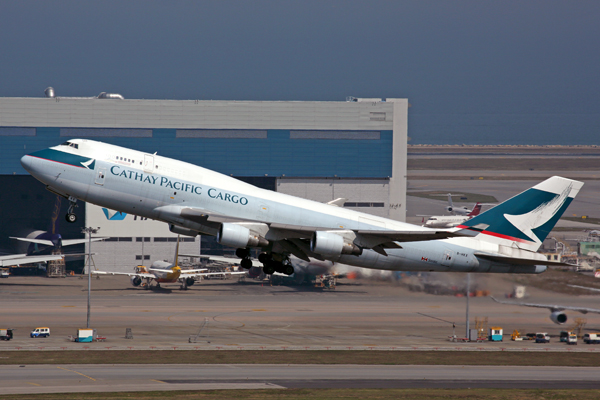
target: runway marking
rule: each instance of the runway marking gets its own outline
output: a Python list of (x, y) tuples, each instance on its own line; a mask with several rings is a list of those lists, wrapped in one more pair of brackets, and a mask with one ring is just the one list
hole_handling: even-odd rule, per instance
[(154, 379), (150, 379), (150, 380), (155, 382), (164, 383), (166, 383), (164, 384), (168, 383), (160, 380)]
[(268, 310), (265, 309), (254, 309), (251, 311), (256, 312), (263, 312)]
[(42, 385), (30, 382), (25, 382), (28, 384), (40, 387), (41, 385), (42, 387)]
[(93, 381), (96, 381), (96, 379), (90, 377), (82, 373), (72, 370), (60, 367), (57, 366), (58, 369), (61, 369), (66, 371), (73, 372), (77, 374), (85, 377)]
[(69, 307), (77, 307), (73, 305), (64, 305), (60, 307), (66, 308)]

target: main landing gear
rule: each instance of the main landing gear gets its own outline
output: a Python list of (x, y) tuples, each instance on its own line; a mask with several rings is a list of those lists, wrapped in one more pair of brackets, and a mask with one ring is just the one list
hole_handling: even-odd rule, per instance
[[(288, 275), (292, 275), (294, 273), (294, 269), (289, 259), (285, 258), (281, 261), (277, 261), (273, 259), (273, 253), (260, 253), (258, 259), (263, 265), (263, 272), (268, 275), (277, 272)], [(251, 269), (253, 266), (252, 261), (250, 258), (250, 250), (247, 248), (238, 248), (236, 251), (236, 256), (242, 259), (240, 263), (241, 267), (247, 269)]]
[(251, 269), (253, 265), (251, 260), (250, 257), (250, 250), (247, 248), (238, 248), (236, 251), (236, 256), (242, 259), (240, 263), (241, 267), (245, 269)]
[(263, 265), (263, 272), (268, 275), (276, 272), (281, 273), (287, 275), (291, 275), (294, 273), (294, 269), (291, 263), (287, 258), (282, 261), (277, 261), (273, 259), (272, 253), (261, 253), (259, 256), (259, 260)]
[(74, 212), (74, 208), (77, 207), (77, 199), (72, 196), (69, 196), (68, 201), (69, 199), (69, 207), (66, 215), (65, 218), (67, 222), (72, 223), (76, 222), (77, 218), (76, 214)]

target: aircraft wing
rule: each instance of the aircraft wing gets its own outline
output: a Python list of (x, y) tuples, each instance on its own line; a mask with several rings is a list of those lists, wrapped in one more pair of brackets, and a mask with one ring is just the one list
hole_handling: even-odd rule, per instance
[[(61, 242), (63, 247), (64, 246), (79, 244), (82, 244), (89, 243), (89, 239), (63, 239)], [(102, 241), (108, 238), (109, 237), (103, 237), (101, 238), (92, 238), (91, 241), (93, 242)]]
[[(50, 246), (54, 246), (54, 243), (52, 241), (43, 239), (28, 238), (14, 237), (9, 238), (14, 239), (21, 241), (39, 244)], [(61, 240), (62, 246), (66, 246), (71, 245), (88, 243), (90, 239), (65, 239)], [(107, 238), (92, 238), (91, 240), (92, 242), (101, 241)]]
[[(219, 256), (215, 256), (209, 255), (211, 256), (204, 256), (209, 258), (209, 260), (214, 261), (226, 263), (234, 265), (239, 265), (241, 261), (242, 260), (238, 258)], [(262, 267), (263, 265), (262, 263), (255, 259), (251, 259), (254, 268), (255, 267)]]
[(502, 301), (495, 298), (491, 297), (494, 301), (499, 303), (513, 305), (550, 309), (552, 311), (561, 311), (565, 310), (576, 311), (584, 314), (589, 313), (596, 313), (600, 314), (600, 309), (587, 308), (583, 307), (568, 306), (558, 305), (540, 304), (528, 303), (521, 303)]
[(231, 272), (222, 271), (224, 272), (204, 272), (186, 275), (181, 274), (179, 278), (197, 277), (201, 277), (217, 275), (222, 275), (226, 274), (231, 275), (244, 275), (248, 272), (245, 271)]
[(61, 255), (56, 255), (34, 256), (29, 256), (20, 254), (15, 256), (3, 256), (0, 259), (0, 266), (5, 267), (28, 264), (33, 263), (45, 262), (62, 259), (64, 257)]
[(596, 288), (589, 287), (576, 285), (568, 285), (566, 286), (577, 288), (584, 289), (592, 291), (600, 291), (600, 289)]
[(203, 268), (199, 269), (195, 269), (183, 270), (181, 272), (182, 274), (189, 273), (193, 273), (206, 271), (209, 269), (207, 268)]
[(142, 278), (149, 278), (154, 279), (155, 275), (147, 273), (129, 273), (119, 272), (99, 271), (92, 271), (92, 274), (97, 275), (116, 275), (135, 276)]
[[(314, 227), (273, 223), (267, 224), (254, 220), (235, 218), (216, 214), (202, 210), (191, 208), (182, 208), (180, 211), (180, 216), (186, 219), (217, 229), (220, 227), (221, 223), (257, 223), (267, 225), (270, 230), (275, 230), (282, 239), (297, 238), (310, 238), (315, 231), (320, 231), (325, 230), (329, 231), (334, 230), (328, 227)], [(440, 230), (398, 231), (384, 230), (356, 230), (355, 233), (361, 236), (371, 243), (375, 243), (373, 247), (392, 241), (401, 242), (423, 241), (443, 239), (453, 237), (464, 236), (463, 234), (456, 232)]]

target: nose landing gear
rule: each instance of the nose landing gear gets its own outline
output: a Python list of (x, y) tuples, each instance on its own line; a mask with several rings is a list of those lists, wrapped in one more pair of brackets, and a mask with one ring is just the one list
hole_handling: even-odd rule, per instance
[(69, 196), (69, 202), (70, 202), (68, 210), (66, 215), (65, 218), (67, 222), (72, 223), (76, 222), (77, 218), (76, 214), (74, 212), (74, 208), (77, 207), (77, 199), (71, 196)]

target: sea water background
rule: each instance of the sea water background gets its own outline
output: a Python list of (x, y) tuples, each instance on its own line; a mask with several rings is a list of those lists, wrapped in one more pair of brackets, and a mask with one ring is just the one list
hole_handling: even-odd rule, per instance
[(409, 145), (421, 144), (442, 145), (448, 144), (487, 145), (600, 145), (600, 113), (575, 114), (442, 114), (411, 113), (409, 108), (408, 125)]

